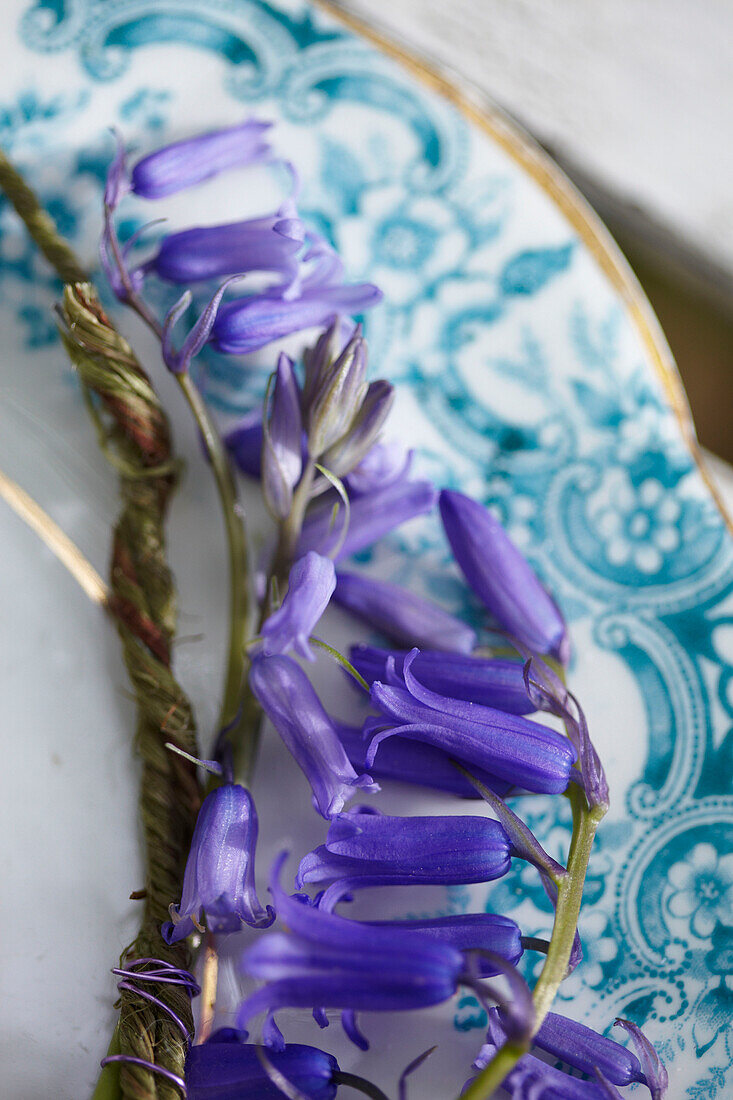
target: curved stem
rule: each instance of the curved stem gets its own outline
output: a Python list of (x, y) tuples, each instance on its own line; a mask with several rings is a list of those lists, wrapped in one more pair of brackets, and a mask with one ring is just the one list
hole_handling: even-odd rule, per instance
[[(534, 1033), (538, 1031), (553, 1002), (556, 993), (566, 973), (571, 954), (579, 916), (585, 879), (593, 843), (598, 826), (606, 811), (602, 805), (588, 809), (584, 793), (574, 786), (569, 793), (573, 814), (573, 830), (567, 866), (567, 875), (558, 881), (554, 924), (545, 962), (533, 992), (535, 1010)], [(529, 1044), (507, 1042), (498, 1050), (493, 1059), (475, 1079), (462, 1095), (461, 1100), (488, 1100), (505, 1079), (520, 1058), (529, 1048)]]
[[(104, 1066), (99, 1075), (91, 1100), (120, 1100), (121, 1096), (120, 1075), (120, 1062), (109, 1062)], [(107, 1050), (106, 1057), (117, 1055), (121, 1052), (119, 1029), (118, 1023), (114, 1030)]]
[(220, 710), (217, 755), (221, 755), (225, 743), (231, 748), (234, 779), (245, 784), (249, 782), (256, 749), (259, 722), (251, 723), (251, 714), (246, 714), (242, 699), (245, 681), (247, 623), (248, 617), (248, 554), (241, 506), (238, 501), (236, 485), (225, 450), (198, 388), (187, 373), (175, 376), (201, 433), (212, 469), (221, 505), (228, 552), (230, 587), (229, 610), (229, 636), (224, 687)]
[(576, 787), (571, 789), (569, 796), (573, 813), (573, 831), (567, 867), (568, 871), (567, 879), (559, 882), (555, 919), (545, 964), (533, 992), (536, 1013), (535, 1032), (540, 1026), (550, 1008), (555, 995), (566, 974), (579, 918), (586, 873), (597, 828), (606, 812), (606, 807), (598, 806), (588, 809), (583, 791)]
[(332, 1075), (332, 1081), (338, 1084), (342, 1084), (359, 1091), (373, 1100), (389, 1100), (385, 1093), (377, 1086), (371, 1082), (357, 1075), (339, 1070)]

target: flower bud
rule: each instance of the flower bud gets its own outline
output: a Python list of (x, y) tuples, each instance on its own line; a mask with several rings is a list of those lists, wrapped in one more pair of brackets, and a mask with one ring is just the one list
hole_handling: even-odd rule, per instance
[(476, 643), (476, 632), (468, 625), (431, 601), (397, 585), (360, 574), (339, 571), (334, 600), (339, 606), (396, 642), (411, 647), (466, 653), (470, 653)]
[(324, 354), (322, 358), (311, 359), (312, 375), (307, 378), (308, 388), (304, 398), (303, 411), (310, 455), (315, 458), (322, 456), (329, 448), (343, 437), (357, 416), (366, 394), (366, 374), (367, 362), (366, 345), (361, 335), (359, 327), (337, 359), (330, 359), (331, 341), (323, 344)]
[(166, 146), (141, 159), (133, 168), (131, 174), (131, 186), (134, 193), (146, 199), (163, 198), (208, 179), (230, 168), (250, 165), (266, 159), (270, 156), (270, 147), (263, 136), (272, 123), (250, 119), (238, 125), (204, 134)]
[(443, 525), (455, 559), (469, 584), (504, 629), (535, 653), (549, 654), (566, 664), (569, 657), (569, 642), (566, 625), (558, 608), (522, 554), (512, 542), (499, 521), (478, 502), (458, 492), (443, 490), (440, 497), (440, 508)]
[(293, 490), (302, 473), (300, 396), (292, 361), (282, 352), (276, 370), (270, 414), (263, 423), (262, 476), (263, 493), (266, 505), (274, 517), (282, 520), (288, 516), (292, 502)]
[(277, 215), (268, 217), (246, 220), (230, 224), (191, 228), (167, 235), (163, 240), (156, 255), (144, 265), (144, 272), (152, 271), (164, 280), (185, 285), (230, 274), (242, 274), (255, 271), (269, 271), (280, 274), (285, 282), (294, 279), (298, 269), (297, 254), (301, 246), (301, 237), (296, 226), (292, 235), (281, 232), (278, 227), (281, 223)]
[(380, 379), (369, 385), (361, 405), (348, 430), (337, 442), (326, 451), (323, 460), (324, 465), (338, 477), (344, 477), (356, 467), (372, 448), (382, 428), (394, 401), (394, 388), (389, 382)]

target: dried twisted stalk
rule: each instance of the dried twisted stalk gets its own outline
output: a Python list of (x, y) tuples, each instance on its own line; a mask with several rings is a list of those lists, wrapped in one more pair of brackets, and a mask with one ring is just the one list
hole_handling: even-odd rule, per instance
[[(191, 764), (165, 749), (166, 740), (195, 755), (197, 751), (190, 703), (170, 670), (170, 651), (175, 625), (175, 591), (166, 559), (163, 526), (169, 498), (175, 483), (168, 425), (157, 396), (126, 341), (112, 328), (88, 283), (65, 286), (62, 311), (65, 328), (61, 337), (85, 387), (99, 397), (112, 425), (106, 447), (111, 445), (121, 471), (122, 510), (114, 529), (110, 579), (111, 589), (110, 608), (117, 621), (125, 661), (138, 703), (137, 747), (143, 761), (140, 804), (144, 830), (147, 870), (145, 908), (141, 929), (124, 961), (154, 956), (186, 970), (192, 961), (186, 943), (166, 947), (159, 932), (171, 901), (180, 896), (181, 873), (200, 800), (199, 787)], [(139, 1058), (182, 1076), (186, 1052), (185, 1038), (167, 1014), (129, 990), (122, 992), (118, 1035), (119, 1053)], [(165, 1100), (179, 1096), (176, 1084), (138, 1064), (120, 1063), (120, 1082), (123, 1096), (144, 1100), (155, 1097)], [(190, 1000), (183, 987), (157, 984), (150, 989), (192, 1030)]]
[[(167, 947), (159, 932), (170, 902), (179, 897), (182, 872), (201, 795), (193, 766), (164, 747), (167, 740), (193, 755), (198, 754), (191, 705), (171, 670), (171, 650), (176, 618), (174, 582), (165, 555), (164, 521), (176, 478), (168, 421), (156, 393), (130, 347), (109, 321), (74, 255), (30, 188), (0, 151), (0, 185), (41, 250), (62, 279), (67, 280), (61, 309), (63, 342), (81, 380), (104, 451), (119, 471), (123, 507), (114, 528), (108, 608), (115, 618), (138, 708), (136, 746), (143, 760), (140, 801), (144, 833), (146, 876), (144, 912), (138, 937), (125, 953), (124, 963), (151, 956), (188, 970), (192, 962), (186, 942)], [(119, 1021), (110, 1052), (149, 1063), (182, 1078), (186, 1053), (185, 1038), (169, 1013), (127, 988), (121, 992)], [(122, 1096), (138, 1100), (178, 1100), (180, 1088), (167, 1077), (136, 1063), (120, 1061), (103, 1069), (95, 1098)], [(179, 1017), (191, 1032), (193, 1028), (190, 1000), (184, 986), (150, 983), (145, 987)]]

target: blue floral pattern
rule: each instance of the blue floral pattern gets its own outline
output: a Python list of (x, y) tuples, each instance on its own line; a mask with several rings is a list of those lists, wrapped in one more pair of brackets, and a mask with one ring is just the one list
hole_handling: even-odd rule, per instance
[[(730, 1015), (733, 1008), (732, 631), (733, 541), (700, 476), (632, 311), (567, 217), (502, 145), (400, 66), (301, 0), (118, 0), (33, 0), (18, 31), (27, 50), (77, 59), (77, 84), (59, 95), (51, 71), (0, 108), (0, 140), (33, 169), (33, 183), (87, 258), (95, 255), (82, 214), (97, 202), (110, 147), (103, 128), (116, 118), (141, 148), (180, 129), (180, 118), (208, 121), (187, 82), (192, 56), (217, 65), (216, 111), (231, 119), (248, 110), (278, 120), (304, 171), (303, 211), (343, 250), (349, 275), (381, 283), (387, 303), (366, 320), (372, 358), (396, 382), (406, 433), (420, 445), (423, 471), (492, 503), (556, 594), (573, 627), (579, 650), (572, 673), (609, 766), (615, 803), (591, 866), (586, 894), (595, 903), (581, 927), (588, 957), (565, 990), (599, 1023), (620, 1014), (646, 1025), (671, 1065), (677, 1096), (722, 1100), (733, 1091)], [(25, 329), (29, 348), (54, 338), (47, 307), (52, 284), (4, 209), (0, 208), (0, 275), (5, 303)], [(435, 523), (417, 523), (360, 559), (398, 580), (411, 570), (404, 555), (417, 551), (425, 556), (424, 588), (481, 622), (479, 611), (451, 571)], [(458, 904), (501, 909), (541, 936), (550, 928), (547, 902), (532, 870), (525, 867), (485, 893), (471, 891)], [(226, 414), (249, 408), (261, 390), (267, 355), (246, 364), (211, 355), (202, 379), (211, 403)], [(544, 844), (559, 857), (567, 847), (567, 821), (539, 800), (527, 811)], [(469, 1033), (486, 1025), (482, 1007), (468, 996), (455, 1005), (455, 1027)], [(39, 167), (38, 148), (55, 151)], [(148, 64), (167, 55), (176, 64)], [(145, 81), (136, 61), (145, 55)]]

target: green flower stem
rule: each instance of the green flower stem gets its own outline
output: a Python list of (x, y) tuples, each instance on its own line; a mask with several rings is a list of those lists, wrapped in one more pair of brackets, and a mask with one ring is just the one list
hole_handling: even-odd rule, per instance
[[(121, 1095), (120, 1078), (120, 1065), (117, 1061), (105, 1066), (100, 1073), (91, 1100), (120, 1100)], [(107, 1052), (107, 1056), (118, 1055), (121, 1051), (119, 1025), (116, 1025)]]
[(235, 780), (248, 786), (256, 753), (259, 721), (252, 722), (251, 708), (243, 705), (246, 660), (245, 643), (248, 631), (248, 556), (245, 530), (235, 480), (224, 448), (201, 394), (187, 372), (176, 376), (181, 389), (202, 436), (214, 477), (221, 505), (228, 552), (230, 584), (229, 609), (229, 635), (226, 672), (219, 721), (222, 737), (231, 747)]
[[(544, 966), (533, 992), (535, 1015), (533, 1034), (538, 1031), (551, 1006), (558, 989), (567, 972), (579, 916), (586, 874), (597, 828), (606, 811), (604, 806), (588, 807), (584, 793), (573, 784), (569, 793), (573, 816), (573, 830), (567, 866), (567, 875), (557, 880), (557, 900), (552, 934)], [(526, 1041), (506, 1043), (462, 1095), (461, 1100), (489, 1100), (521, 1057), (531, 1046), (531, 1038)]]

